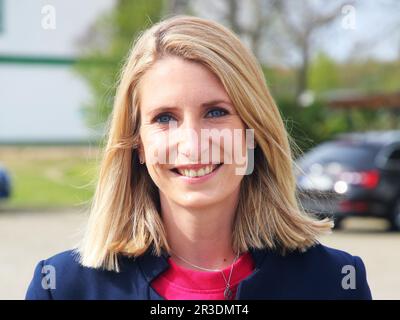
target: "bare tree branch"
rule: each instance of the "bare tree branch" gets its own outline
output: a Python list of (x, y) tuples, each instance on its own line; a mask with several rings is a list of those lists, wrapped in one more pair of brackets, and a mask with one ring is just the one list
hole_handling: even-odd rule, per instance
[(280, 9), (281, 22), (288, 35), (288, 40), (293, 42), (293, 44), (300, 56), (300, 65), (298, 69), (298, 74), (297, 87), (296, 91), (298, 96), (308, 88), (308, 73), (313, 43), (313, 36), (315, 32), (328, 25), (334, 22), (341, 14), (342, 6), (354, 3), (347, 1), (343, 1), (335, 5), (335, 7), (327, 12), (321, 11), (321, 6), (313, 7), (310, 1), (295, 2), (290, 0), (283, 0)]

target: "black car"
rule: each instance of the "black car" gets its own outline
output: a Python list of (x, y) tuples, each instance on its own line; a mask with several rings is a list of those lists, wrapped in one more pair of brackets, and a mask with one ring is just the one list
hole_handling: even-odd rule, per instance
[(8, 173), (4, 167), (0, 165), (0, 200), (3, 199), (8, 198), (10, 195), (11, 191), (11, 187), (10, 178)]
[(380, 217), (388, 220), (392, 230), (400, 230), (400, 131), (373, 131), (369, 132), (344, 134), (333, 140), (323, 143), (312, 149), (296, 161), (297, 183), (300, 201), (305, 210), (323, 216), (333, 216), (335, 221), (335, 227), (339, 227), (343, 219), (350, 216), (367, 217)]

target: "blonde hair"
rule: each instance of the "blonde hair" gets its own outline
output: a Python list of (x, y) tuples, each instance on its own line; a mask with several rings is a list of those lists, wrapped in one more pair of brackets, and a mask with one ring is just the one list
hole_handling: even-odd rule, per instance
[(158, 190), (144, 166), (139, 164), (138, 154), (140, 121), (138, 87), (141, 77), (156, 61), (166, 56), (176, 56), (203, 64), (219, 78), (241, 118), (248, 128), (253, 128), (257, 146), (254, 155), (254, 172), (243, 177), (232, 237), (233, 250), (243, 252), (251, 248), (268, 248), (279, 249), (284, 253), (288, 250), (303, 250), (317, 243), (317, 236), (330, 232), (333, 225), (329, 219), (320, 220), (304, 212), (297, 198), (290, 141), (279, 111), (267, 87), (261, 67), (254, 56), (231, 31), (216, 22), (192, 16), (176, 16), (157, 23), (140, 35), (134, 44), (122, 70), (108, 129), (107, 143), (105, 147), (97, 184), (84, 237), (78, 247), (81, 265), (119, 271), (118, 255), (140, 256), (152, 246), (156, 255), (160, 255), (163, 249), (170, 250), (161, 218)]

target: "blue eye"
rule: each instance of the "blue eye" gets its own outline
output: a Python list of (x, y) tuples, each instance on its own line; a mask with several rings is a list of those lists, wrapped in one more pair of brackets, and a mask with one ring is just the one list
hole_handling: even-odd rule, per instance
[(213, 118), (214, 117), (218, 117), (223, 116), (228, 113), (224, 110), (220, 108), (216, 109), (214, 109), (208, 112), (208, 114), (211, 114)]
[(155, 118), (156, 121), (160, 123), (168, 123), (172, 118), (172, 116), (168, 114), (164, 114), (162, 115), (161, 115)]
[[(165, 114), (161, 114), (155, 117), (153, 121), (155, 121), (160, 124), (168, 124), (171, 120), (175, 120), (176, 121), (172, 115), (167, 113), (163, 113)], [(211, 118), (220, 117), (225, 115), (229, 113), (225, 110), (221, 108), (215, 108), (207, 112), (207, 118)]]

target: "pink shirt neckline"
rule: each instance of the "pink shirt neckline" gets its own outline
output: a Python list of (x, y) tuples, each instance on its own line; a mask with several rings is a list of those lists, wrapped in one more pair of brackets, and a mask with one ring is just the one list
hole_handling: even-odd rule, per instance
[[(168, 262), (170, 267), (156, 278), (152, 281), (151, 285), (160, 295), (166, 299), (185, 299), (189, 300), (193, 299), (204, 300), (224, 299), (223, 293), (226, 287), (226, 283), (220, 271), (212, 272), (203, 271), (186, 268), (179, 265), (169, 257)], [(254, 269), (254, 262), (250, 253), (246, 252), (240, 256), (234, 264), (230, 284), (235, 296), (238, 284), (252, 273)], [(229, 279), (229, 275), (231, 270), (231, 265), (222, 270), (227, 280)]]

